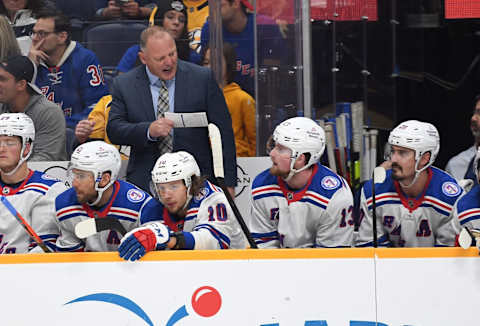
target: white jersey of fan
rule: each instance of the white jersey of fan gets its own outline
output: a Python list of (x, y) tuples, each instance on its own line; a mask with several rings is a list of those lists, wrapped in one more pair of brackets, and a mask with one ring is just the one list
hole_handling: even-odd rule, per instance
[(317, 162), (313, 167), (312, 177), (304, 188), (298, 191), (291, 191), (281, 178), (272, 175), (268, 169), (259, 174), (255, 179), (252, 185), (252, 212), (248, 224), (253, 237), (260, 248), (272, 248), (335, 247), (351, 247), (353, 239), (354, 222), (352, 217), (353, 209), (353, 200), (351, 191), (344, 179)]
[[(1, 192), (51, 250), (55, 252), (55, 242), (59, 235), (59, 230), (55, 222), (55, 209), (54, 205), (56, 196), (67, 189), (64, 183), (41, 172), (30, 170), (29, 175), (18, 187), (14, 188), (0, 182)], [(6, 208), (0, 202), (0, 218), (2, 222), (0, 225), (0, 254), (36, 252), (44, 252), (30, 237), (24, 228)]]
[(75, 227), (77, 223), (87, 219), (108, 216), (118, 219), (127, 232), (139, 226), (140, 218), (144, 216), (159, 216), (161, 212), (159, 203), (144, 191), (129, 183), (118, 179), (113, 185), (114, 189), (109, 202), (98, 210), (96, 210), (86, 204), (80, 204), (77, 199), (75, 189), (71, 188), (59, 195), (56, 200), (55, 205), (57, 222), (60, 227), (61, 235), (57, 240), (56, 244), (58, 251), (117, 251), (122, 237), (116, 230), (106, 230), (90, 236), (85, 239), (79, 239), (75, 234)]
[[(204, 186), (197, 195), (192, 198), (187, 208), (187, 213), (184, 219), (180, 219), (169, 213), (164, 206), (163, 209), (162, 222), (175, 232), (179, 231), (190, 232), (195, 241), (193, 250), (204, 249), (245, 249), (247, 245), (246, 239), (225, 195), (222, 190), (208, 181), (204, 181)], [(159, 219), (145, 218), (142, 217), (141, 222), (142, 224), (154, 221)]]
[[(423, 194), (416, 198), (407, 198), (402, 191), (398, 182), (392, 179), (392, 170), (387, 170), (385, 182), (375, 185), (378, 246), (410, 247), (452, 246), (456, 237), (451, 223), (453, 207), (458, 198), (462, 195), (463, 190), (452, 177), (443, 171), (431, 166), (427, 171), (429, 178)], [(373, 246), (372, 215), (372, 179), (363, 186), (361, 196), (361, 208), (359, 220), (359, 233), (355, 243), (356, 246)]]

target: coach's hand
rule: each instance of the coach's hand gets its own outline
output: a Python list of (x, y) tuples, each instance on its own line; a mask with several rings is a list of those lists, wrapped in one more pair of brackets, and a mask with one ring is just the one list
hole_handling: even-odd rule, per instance
[(164, 250), (167, 246), (170, 240), (171, 231), (167, 226), (160, 222), (153, 222), (144, 225), (129, 232), (122, 238), (118, 249), (120, 257), (126, 260), (134, 261), (139, 259), (144, 256), (147, 252), (155, 250)]
[(158, 118), (158, 119), (152, 122), (149, 127), (149, 134), (151, 138), (165, 137), (169, 134), (171, 130), (174, 126), (174, 122), (172, 120), (164, 118)]

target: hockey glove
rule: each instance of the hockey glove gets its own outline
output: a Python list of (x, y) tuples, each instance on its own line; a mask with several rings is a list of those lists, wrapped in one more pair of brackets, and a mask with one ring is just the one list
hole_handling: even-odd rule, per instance
[(148, 252), (154, 250), (164, 250), (169, 242), (172, 232), (167, 226), (160, 222), (153, 222), (128, 232), (122, 239), (118, 249), (120, 257), (126, 260), (136, 261), (142, 257)]

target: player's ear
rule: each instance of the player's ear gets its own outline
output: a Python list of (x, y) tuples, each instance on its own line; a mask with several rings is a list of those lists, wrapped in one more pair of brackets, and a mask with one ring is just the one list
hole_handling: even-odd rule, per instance
[(427, 152), (423, 154), (420, 159), (420, 163), (419, 166), (420, 168), (425, 166), (426, 165), (427, 165), (430, 160), (431, 154), (430, 152)]
[(102, 177), (100, 181), (99, 186), (101, 188), (105, 187), (110, 181), (111, 179), (111, 174), (108, 172), (102, 174)]
[(24, 150), (23, 155), (23, 157), (26, 157), (30, 152), (32, 148), (31, 147), (32, 143), (31, 142), (27, 142), (27, 143)]

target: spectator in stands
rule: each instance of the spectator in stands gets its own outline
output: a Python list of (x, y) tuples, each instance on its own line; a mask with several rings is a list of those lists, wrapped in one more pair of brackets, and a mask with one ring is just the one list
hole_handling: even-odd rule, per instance
[(143, 19), (149, 17), (155, 5), (152, 1), (146, 0), (97, 0), (96, 7), (96, 16), (101, 19)]
[[(229, 43), (223, 43), (223, 58), (222, 63), (223, 81), (220, 86), (223, 88), (224, 97), (232, 119), (232, 125), (234, 133), (237, 157), (255, 156), (256, 150), (256, 136), (255, 113), (255, 101), (247, 92), (243, 91), (239, 85), (233, 81), (236, 70), (236, 54), (233, 46)], [(210, 67), (210, 49), (207, 48), (204, 56), (203, 65)]]
[[(254, 9), (248, 0), (221, 0), (221, 8), (223, 35), (223, 41), (234, 45), (237, 53), (237, 73), (235, 77), (235, 82), (240, 85), (242, 89), (254, 96), (254, 34), (255, 16), (251, 13), (247, 12), (247, 9), (251, 11)], [(260, 65), (265, 64), (279, 64), (287, 52), (284, 46), (284, 41), (277, 24), (272, 20), (265, 16), (257, 16), (257, 22), (262, 23), (257, 25), (257, 39), (259, 46), (258, 62)], [(208, 20), (202, 28), (201, 37), (201, 46), (206, 47), (209, 42), (209, 22)]]
[[(75, 131), (76, 140), (78, 144), (82, 144), (88, 140), (102, 140), (107, 143), (111, 144), (106, 132), (106, 127), (111, 106), (112, 99), (112, 95), (106, 95), (100, 99), (88, 116), (88, 119), (81, 120), (77, 125)], [(124, 146), (114, 145), (118, 148), (123, 160), (127, 160), (129, 156), (130, 148), (129, 146)]]
[(30, 34), (36, 21), (36, 16), (40, 10), (47, 8), (54, 9), (54, 5), (49, 1), (45, 0), (0, 0), (0, 15), (5, 15), (12, 26), (16, 37), (19, 43), (20, 48), (23, 54), (27, 55), (32, 43), (30, 38)]
[(74, 132), (76, 124), (87, 117), (93, 107), (103, 96), (107, 95), (108, 91), (103, 79), (102, 69), (95, 54), (78, 43), (70, 40), (70, 31), (71, 27), (69, 19), (58, 11), (46, 11), (38, 16), (38, 20), (33, 29), (32, 36), (33, 44), (29, 55), (31, 59), (38, 63), (38, 73), (36, 84), (40, 88), (47, 99), (61, 106), (65, 115), (67, 127), (67, 155), (73, 150)]
[(5, 16), (0, 16), (0, 61), (4, 62), (3, 61), (10, 57), (15, 55), (19, 55), (21, 52), (13, 31), (8, 20)]
[(187, 14), (188, 22), (187, 26), (189, 42), (190, 42), (190, 47), (194, 53), (195, 59), (192, 58), (192, 62), (197, 62), (201, 59), (196, 59), (197, 57), (200, 58), (201, 54), (201, 34), (202, 28), (206, 21), (209, 15), (209, 11), (208, 0), (185, 0), (183, 1), (187, 8)]
[[(187, 26), (187, 15), (186, 8), (182, 1), (178, 0), (163, 0), (152, 12), (152, 14), (149, 20), (149, 25), (151, 26), (155, 25), (162, 26), (170, 33), (175, 40), (177, 49), (178, 59), (190, 61), (190, 50), (186, 26)], [(140, 51), (140, 45), (137, 44), (130, 47), (126, 52), (118, 64), (117, 69), (120, 72), (126, 72), (141, 64), (138, 54)]]
[(18, 55), (0, 63), (0, 113), (24, 113), (30, 117), (34, 124), (35, 130), (35, 145), (32, 153), (30, 157), (30, 161), (62, 161), (67, 160), (65, 141), (65, 121), (62, 110), (55, 104), (47, 100), (35, 84), (36, 67), (28, 57)]
[(472, 116), (470, 120), (470, 129), (472, 133), (474, 140), (474, 144), (469, 148), (463, 151), (450, 159), (447, 164), (445, 170), (450, 174), (457, 180), (468, 179), (473, 180), (474, 184), (478, 184), (478, 179), (477, 179), (473, 170), (473, 162), (478, 148), (480, 144), (480, 95), (477, 95), (474, 101), (474, 108)]
[(177, 59), (175, 43), (170, 33), (158, 26), (151, 26), (141, 33), (141, 49), (140, 58), (144, 64), (114, 79), (112, 90), (113, 99), (106, 132), (113, 143), (131, 145), (131, 153), (127, 170), (127, 180), (146, 190), (149, 190), (150, 180), (147, 172), (153, 168), (154, 163), (162, 153), (183, 150), (190, 152), (196, 159), (203, 174), (213, 176), (212, 157), (206, 128), (175, 128), (172, 120), (165, 118), (165, 113), (171, 112), (180, 113), (205, 113), (208, 121), (217, 125), (222, 135), (226, 185), (233, 188), (236, 184), (236, 164), (235, 146), (230, 116), (223, 95), (216, 82), (210, 69)]

